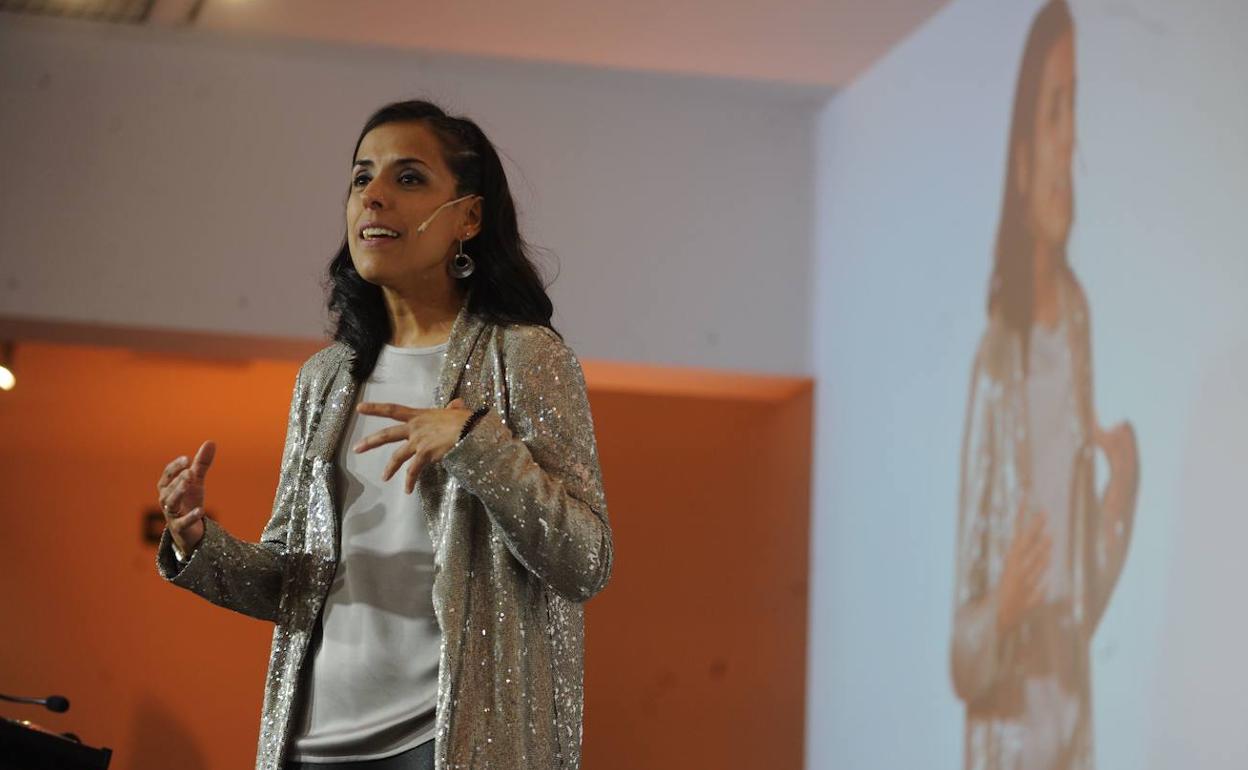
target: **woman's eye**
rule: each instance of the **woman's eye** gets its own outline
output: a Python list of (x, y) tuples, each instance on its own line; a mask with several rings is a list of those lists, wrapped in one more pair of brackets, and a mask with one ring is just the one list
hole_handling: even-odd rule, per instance
[(407, 185), (414, 184), (419, 184), (423, 182), (423, 180), (419, 175), (412, 173), (406, 173), (399, 176), (399, 181), (403, 184)]
[(369, 180), (368, 174), (359, 174), (354, 177), (351, 184), (355, 187), (361, 187), (367, 184)]

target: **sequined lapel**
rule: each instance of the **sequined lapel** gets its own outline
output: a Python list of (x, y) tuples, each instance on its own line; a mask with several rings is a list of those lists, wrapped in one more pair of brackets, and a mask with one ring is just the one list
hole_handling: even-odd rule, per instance
[(346, 355), (340, 358), (336, 370), (328, 373), (325, 379), (327, 387), (318, 394), (322, 410), (321, 417), (305, 453), (308, 459), (320, 458), (329, 462), (337, 446), (341, 433), (354, 406), (357, 386), (351, 375), (351, 364), (355, 356), (348, 351)]
[(435, 395), (435, 405), (439, 408), (445, 407), (450, 401), (461, 380), (472, 353), (487, 324), (479, 317), (468, 312), (466, 301), (453, 324)]

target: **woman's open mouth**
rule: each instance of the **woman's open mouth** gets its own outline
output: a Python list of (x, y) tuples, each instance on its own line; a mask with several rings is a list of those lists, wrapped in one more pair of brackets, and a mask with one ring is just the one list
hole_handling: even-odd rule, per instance
[(359, 239), (362, 244), (368, 246), (374, 246), (385, 245), (400, 238), (401, 234), (395, 230), (381, 226), (370, 225), (360, 229), (359, 234)]

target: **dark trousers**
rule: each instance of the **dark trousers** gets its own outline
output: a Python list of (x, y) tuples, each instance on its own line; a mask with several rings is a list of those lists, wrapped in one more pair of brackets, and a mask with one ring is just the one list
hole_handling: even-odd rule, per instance
[(284, 770), (434, 770), (434, 741), (431, 740), (414, 748), (391, 757), (377, 760), (355, 761), (340, 763), (304, 763), (289, 761), (285, 763)]

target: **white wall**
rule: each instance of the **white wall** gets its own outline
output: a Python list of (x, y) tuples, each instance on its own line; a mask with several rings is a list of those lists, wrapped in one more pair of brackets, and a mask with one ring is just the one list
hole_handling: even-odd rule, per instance
[(477, 119), (509, 157), (525, 233), (557, 259), (556, 323), (585, 357), (790, 373), (808, 373), (813, 118), (826, 93), (803, 89), (325, 45), (230, 40), (215, 34), (61, 21), (4, 14), (0, 31), (0, 161), (6, 180), (0, 201), (0, 317), (298, 337), (316, 337), (325, 326), (319, 281), (342, 236), (341, 211), (355, 136), (368, 114), (386, 101), (427, 95)]
[[(1039, 1), (956, 0), (829, 105), (819, 119), (814, 361), (818, 381), (807, 763), (809, 768), (960, 768), (962, 710), (951, 689), (948, 661), (959, 449), (973, 351), (981, 334), (1013, 90), (1026, 32)], [(1142, 476), (1135, 532), (1126, 568), (1093, 644), (1095, 735), (1098, 768), (1239, 768), (1248, 763), (1242, 725), (1248, 669), (1242, 650), (1248, 624), (1237, 597), (1248, 576), (1248, 519), (1238, 482), (1248, 464), (1248, 265), (1243, 206), (1248, 197), (1248, 109), (1243, 80), (1248, 6), (1235, 0), (1075, 2), (1078, 58), (1076, 216), (1069, 255), (1091, 302), (1096, 404), (1103, 424), (1131, 418), (1139, 434)]]

